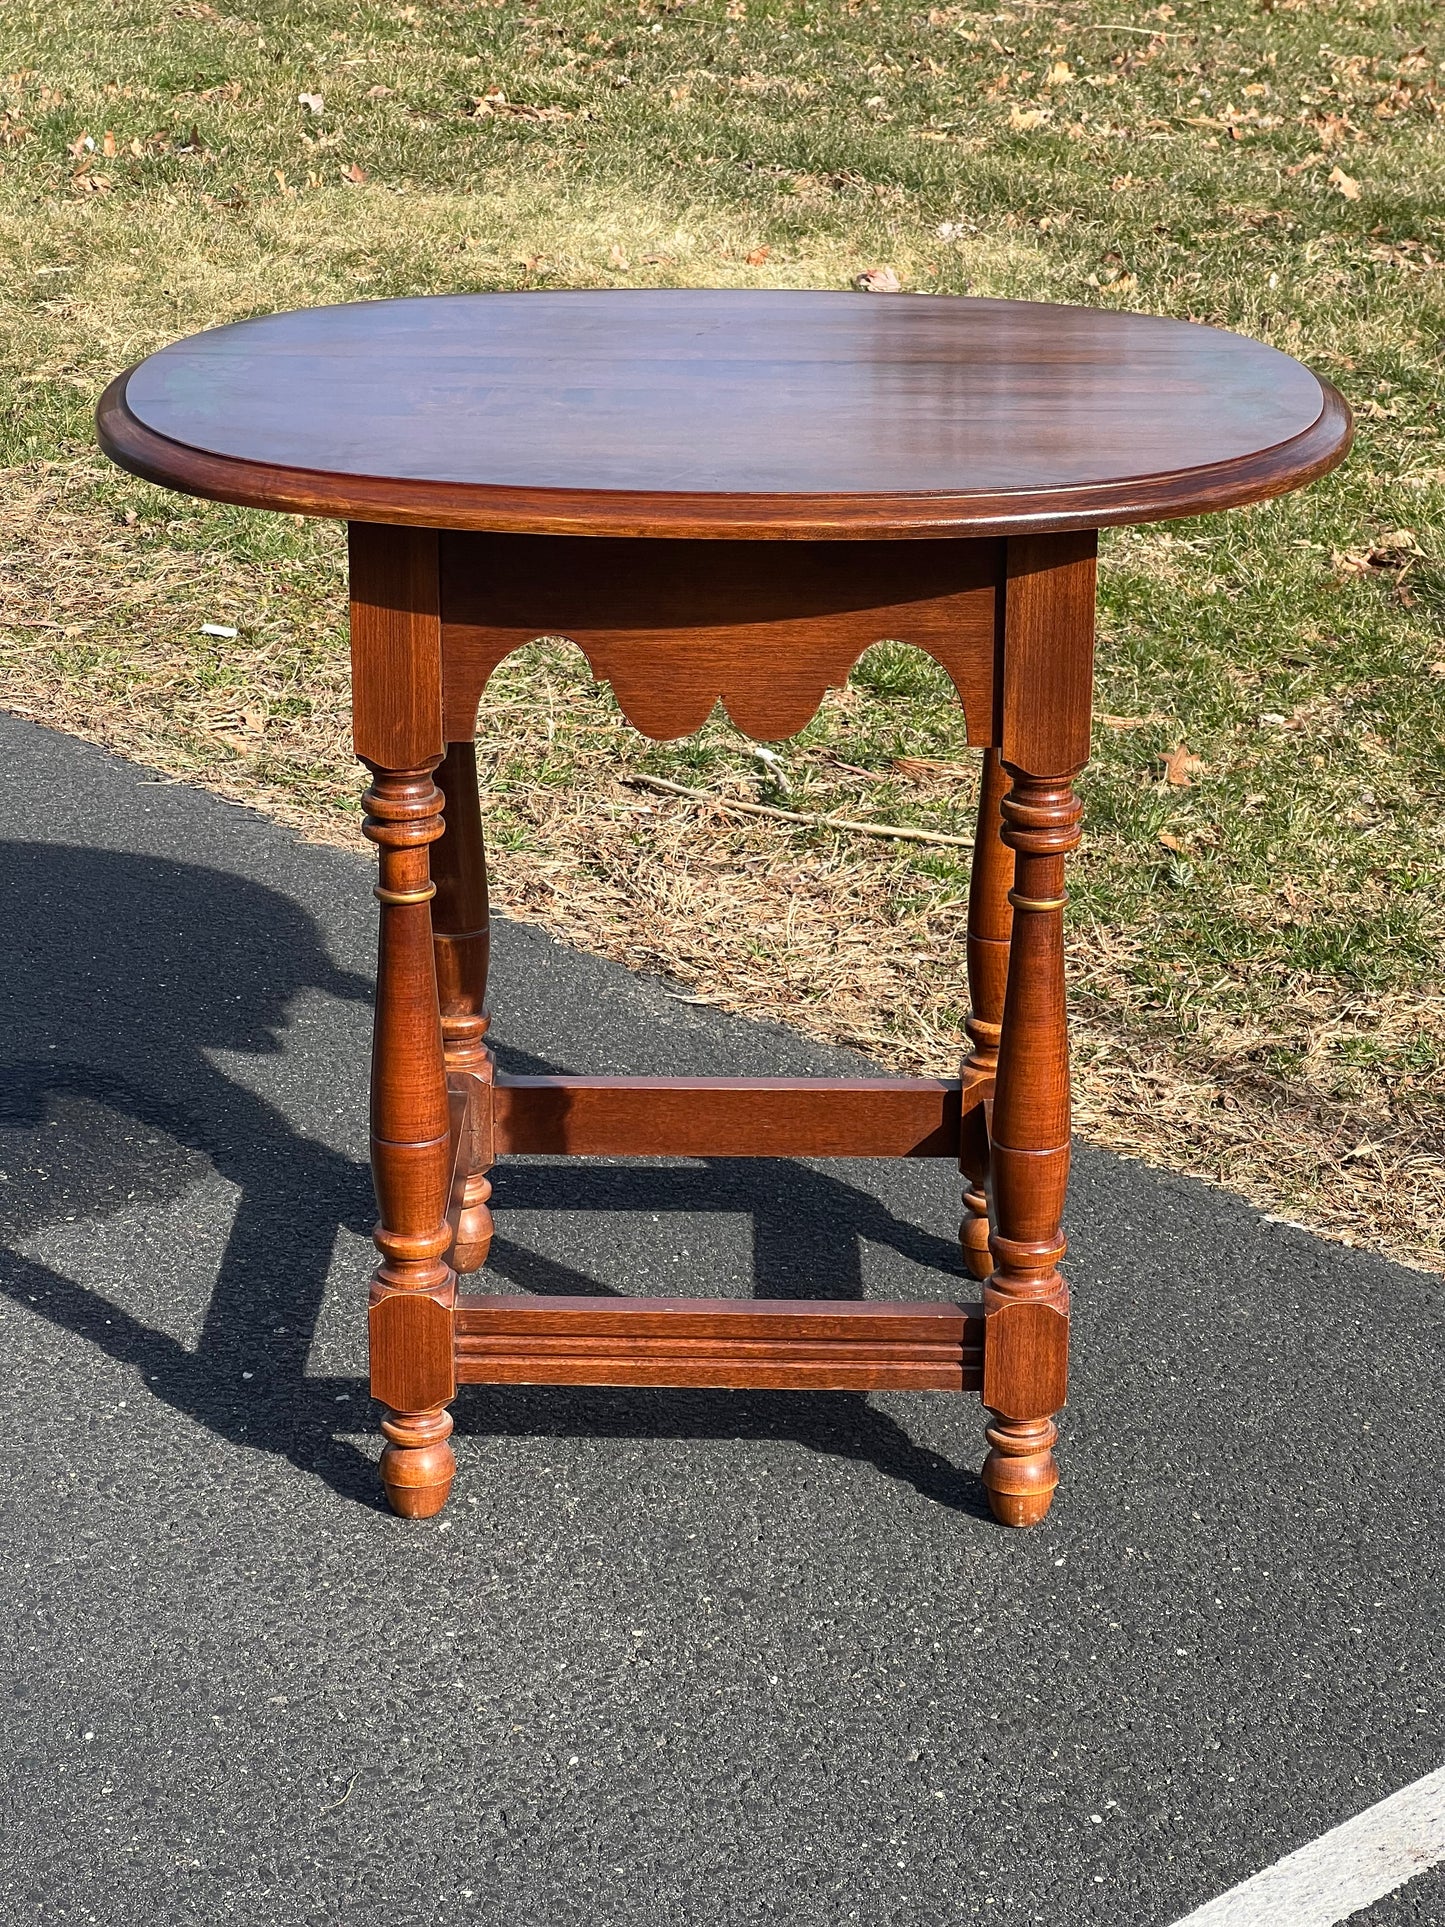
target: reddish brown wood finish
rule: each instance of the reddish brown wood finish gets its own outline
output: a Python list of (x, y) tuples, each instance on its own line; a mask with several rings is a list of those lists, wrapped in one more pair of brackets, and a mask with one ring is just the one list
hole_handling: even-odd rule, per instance
[(934, 657), (951, 677), (964, 707), (971, 741), (988, 741), (993, 725), (1000, 542), (812, 544), (734, 543), (451, 535), (441, 541), (445, 724), (449, 737), (471, 736), (484, 683), (503, 656), (541, 634), (569, 637), (583, 650), (596, 677), (609, 681), (622, 712), (643, 734), (664, 739), (690, 734), (706, 721), (720, 698), (737, 728), (750, 737), (772, 741), (795, 735), (809, 723), (828, 687), (840, 685), (863, 650), (883, 638), (911, 643)]
[(457, 1307), (457, 1373), (463, 1382), (843, 1390), (930, 1389), (960, 1391), (980, 1383), (983, 1319), (978, 1307), (931, 1302), (880, 1304), (852, 1301), (669, 1300), (652, 1298), (463, 1296)]
[(111, 386), (98, 411), (102, 444), (116, 461), (149, 479), (219, 499), (358, 520), (525, 533), (777, 540), (1004, 534), (1102, 526), (1199, 513), (1291, 489), (1336, 464), (1349, 442), (1350, 416), (1334, 390), (1280, 352), (1221, 330), (1124, 312), (947, 297), (878, 298), (783, 291), (614, 291), (435, 297), (313, 310), (234, 324), (165, 348)]
[[(962, 1069), (965, 1080), (978, 1080), (992, 1096), (1004, 1010), (1012, 916), (1009, 894), (1014, 876), (1013, 852), (1002, 840), (1001, 805), (1010, 783), (996, 748), (985, 752), (979, 794), (976, 837), (970, 882), (966, 952), (971, 1011), (964, 1025), (972, 1047)], [(988, 1199), (989, 1153), (987, 1111), (980, 1110), (962, 1120), (959, 1163), (967, 1181), (960, 1237), (966, 1264), (974, 1277), (983, 1281), (993, 1273)]]
[(450, 741), (435, 777), (444, 805), (444, 830), (431, 853), (431, 872), (436, 891), (431, 910), (442, 1025), (448, 1071), (478, 1072), (488, 1053), (484, 1042), (489, 1025), (486, 997), (489, 957), (489, 903), (484, 844), (480, 817), (475, 746), (469, 734), (464, 741)]
[(440, 694), (442, 670), (438, 536), (428, 531), (354, 524), (348, 530), (351, 625), (353, 740), (357, 756), (374, 769), (434, 768), (444, 753)]
[(452, 1140), (432, 935), (428, 848), (441, 834), (442, 797), (431, 776), (441, 757), (435, 536), (422, 532), (352, 530), (352, 625), (356, 750), (372, 769), (364, 832), (379, 848), (380, 929), (371, 1093), (371, 1159), (380, 1217), (373, 1236), (381, 1256), (371, 1292), (372, 1390), (385, 1407), (382, 1475), (392, 1507), (406, 1516), (430, 1516), (445, 1503), (454, 1470), (447, 1405), (454, 1393), (452, 1325), (456, 1280), (444, 1256), (453, 1240), (447, 1214), (452, 1162)]
[(447, 1074), (451, 1128), (451, 1177), (447, 1215), (452, 1241), (446, 1256), (454, 1271), (467, 1273), (481, 1268), (489, 1253), (493, 1227), (489, 1203), (492, 1189), (489, 1174), (495, 1162), (491, 1065), (489, 1056), (482, 1072)]
[(485, 1040), (489, 1024), (486, 1001), (489, 954), (489, 908), (485, 854), (479, 808), (475, 745), (469, 739), (450, 742), (436, 778), (444, 806), (444, 832), (432, 851), (431, 869), (437, 892), (432, 904), (433, 937), (446, 1068), (449, 1075), (466, 1076), (465, 1101), (471, 1111), (462, 1189), (455, 1197), (454, 1242), (449, 1256), (456, 1272), (472, 1273), (485, 1263), (493, 1233), (490, 1172), (493, 1156), (487, 1087), (494, 1074), (492, 1055)]
[(1097, 533), (1088, 529), (1050, 537), (1027, 536), (1010, 541), (1006, 552), (1000, 748), (1002, 764), (1036, 772), (1083, 769), (1090, 755)]
[[(996, 1516), (1014, 1526), (1042, 1519), (1056, 1483), (1054, 1417), (1066, 1397), (1068, 1293), (1059, 1269), (1070, 1148), (1062, 925), (1064, 857), (1079, 841), (1073, 778), (1088, 759), (1096, 529), (1258, 501), (1324, 473), (1347, 449), (1351, 420), (1336, 391), (1276, 351), (1215, 330), (1113, 312), (982, 301), (688, 291), (463, 297), (366, 305), (244, 322), (166, 349), (111, 385), (97, 410), (102, 446), (136, 474), (219, 500), (349, 518), (356, 753), (372, 768), (365, 833), (379, 846), (380, 949), (372, 1085), (372, 1156), (380, 1214), (371, 1310), (373, 1392), (384, 1403), (382, 1475), (393, 1507), (416, 1517), (438, 1511), (453, 1477), (448, 1406), (457, 1381), (982, 1390), (990, 1418), (984, 1478)], [(547, 632), (572, 636), (640, 729), (663, 738), (696, 728), (720, 697), (741, 729), (764, 739), (797, 731), (871, 641), (896, 637), (929, 651), (954, 678), (974, 742), (988, 744), (968, 916), (969, 1041), (962, 1082), (493, 1078), (486, 1011), (488, 901), (471, 734), (486, 677), (509, 649)], [(579, 1155), (957, 1155), (968, 1180), (962, 1241), (984, 1305), (458, 1298), (453, 1267), (481, 1264), (491, 1237), (489, 1172), (497, 1149)]]
[(1068, 535), (1010, 543), (1005, 603), (1003, 756), (1012, 787), (1002, 801), (1003, 841), (1015, 852), (1014, 914), (988, 1151), (995, 1222), (991, 1245), (995, 1268), (983, 1291), (986, 1322), (984, 1401), (992, 1416), (984, 1479), (996, 1516), (1011, 1526), (1036, 1524), (1048, 1510), (1057, 1480), (1054, 1414), (1064, 1402), (1069, 1319), (1067, 1289), (1057, 1267), (1066, 1249), (1061, 1227), (1070, 1156), (1070, 1096), (1063, 954), (1064, 858), (1078, 844), (1080, 808), (1070, 783), (1088, 756), (1093, 637), (1094, 543), (1088, 536)]
[(494, 1094), (496, 1153), (604, 1156), (773, 1157), (929, 1157), (958, 1155), (960, 1110), (974, 1108), (991, 1093), (991, 1084), (975, 1076), (959, 1082), (922, 1079), (589, 1078), (554, 1075), (497, 1078)]

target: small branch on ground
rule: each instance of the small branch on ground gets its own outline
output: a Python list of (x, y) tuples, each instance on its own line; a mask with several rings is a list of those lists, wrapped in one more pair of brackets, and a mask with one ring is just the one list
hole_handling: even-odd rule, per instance
[(972, 849), (973, 839), (913, 827), (856, 821), (812, 812), (802, 812), (720, 796), (714, 792), (685, 786), (646, 774), (632, 774), (621, 779), (629, 785), (710, 804), (718, 808), (794, 823), (839, 830), (881, 838)]

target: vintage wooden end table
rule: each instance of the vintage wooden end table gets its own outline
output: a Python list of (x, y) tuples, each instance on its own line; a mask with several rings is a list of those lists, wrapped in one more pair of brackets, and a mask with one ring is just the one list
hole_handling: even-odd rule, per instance
[[(317, 309), (236, 323), (165, 348), (111, 384), (98, 409), (101, 444), (118, 463), (155, 483), (226, 501), (349, 521), (355, 751), (371, 771), (364, 829), (379, 851), (380, 938), (370, 1113), (381, 1261), (371, 1289), (371, 1390), (385, 1408), (381, 1476), (396, 1512), (428, 1517), (444, 1505), (454, 1473), (449, 1406), (459, 1382), (980, 1391), (990, 1417), (984, 1479), (996, 1517), (1015, 1526), (1040, 1521), (1056, 1487), (1054, 1419), (1065, 1398), (1069, 1295), (1059, 1269), (1070, 1132), (1063, 948), (1064, 858), (1080, 839), (1073, 780), (1089, 756), (1096, 541), (1100, 527), (1196, 514), (1273, 496), (1326, 472), (1347, 450), (1351, 417), (1335, 390), (1279, 351), (1202, 326), (1124, 313), (975, 299), (774, 292), (618, 291), (444, 296)], [(984, 762), (967, 926), (968, 1050), (958, 1080), (659, 1079), (496, 1075), (487, 1040), (488, 902), (473, 743), (488, 676), (507, 653), (543, 634), (573, 638), (635, 727), (657, 739), (695, 731), (721, 699), (740, 731), (759, 740), (794, 735), (873, 641), (897, 638), (931, 654), (951, 676)], [(493, 1159), (507, 1152), (593, 1156), (939, 1156), (958, 1160), (965, 1178), (962, 1244), (981, 1304), (459, 1295), (456, 1278), (485, 1262)]]

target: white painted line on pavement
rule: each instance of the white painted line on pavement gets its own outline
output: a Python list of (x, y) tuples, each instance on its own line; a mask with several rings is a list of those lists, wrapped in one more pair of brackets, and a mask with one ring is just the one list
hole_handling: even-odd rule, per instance
[(1333, 1927), (1445, 1859), (1445, 1770), (1444, 1766), (1347, 1821), (1179, 1921), (1174, 1927), (1301, 1927)]

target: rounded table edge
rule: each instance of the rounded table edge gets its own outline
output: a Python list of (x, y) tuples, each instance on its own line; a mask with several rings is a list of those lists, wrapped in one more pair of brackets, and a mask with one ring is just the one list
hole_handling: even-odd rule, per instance
[(966, 539), (1049, 533), (1179, 519), (1270, 499), (1316, 480), (1342, 462), (1353, 440), (1353, 415), (1337, 388), (1319, 376), (1322, 410), (1311, 427), (1277, 445), (1227, 462), (1113, 483), (991, 496), (903, 495), (724, 495), (543, 489), (355, 476), (261, 464), (202, 451), (151, 430), (132, 413), (125, 398), (132, 367), (110, 381), (96, 408), (97, 437), (102, 451), (120, 467), (152, 483), (196, 496), (259, 509), (366, 523), (499, 533), (671, 539), (772, 540)]

